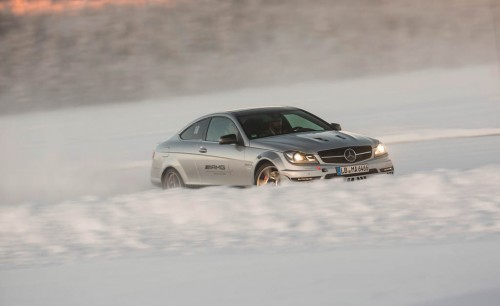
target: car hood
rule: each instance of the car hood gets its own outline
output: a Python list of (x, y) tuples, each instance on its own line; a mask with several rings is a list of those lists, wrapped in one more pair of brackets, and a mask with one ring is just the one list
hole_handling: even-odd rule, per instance
[(373, 147), (380, 142), (375, 139), (361, 135), (344, 131), (324, 131), (320, 132), (309, 132), (297, 133), (267, 137), (250, 141), (250, 146), (263, 149), (280, 151), (297, 150), (312, 154), (319, 151), (344, 147), (357, 146), (365, 146), (369, 145)]

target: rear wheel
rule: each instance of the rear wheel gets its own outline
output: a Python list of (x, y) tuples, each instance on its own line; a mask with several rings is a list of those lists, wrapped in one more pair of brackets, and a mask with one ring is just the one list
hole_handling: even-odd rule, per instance
[(267, 162), (263, 164), (257, 169), (255, 176), (255, 185), (260, 186), (268, 185), (272, 185), (277, 186), (280, 182), (281, 179), (280, 174), (277, 168), (272, 163), (268, 162)]
[(174, 169), (168, 169), (165, 173), (163, 177), (162, 184), (163, 189), (169, 189), (180, 188), (184, 187), (184, 183), (179, 173)]

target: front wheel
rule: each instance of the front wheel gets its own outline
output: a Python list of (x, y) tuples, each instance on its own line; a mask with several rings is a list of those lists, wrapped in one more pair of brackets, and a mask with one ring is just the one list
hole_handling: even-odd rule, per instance
[(180, 175), (175, 169), (168, 169), (165, 173), (162, 181), (162, 185), (163, 189), (167, 189), (182, 188), (184, 187), (184, 183), (181, 176)]
[(280, 183), (281, 177), (278, 169), (272, 163), (268, 162), (266, 162), (260, 166), (256, 172), (255, 177), (255, 185), (260, 186), (268, 185), (272, 185), (276, 186)]

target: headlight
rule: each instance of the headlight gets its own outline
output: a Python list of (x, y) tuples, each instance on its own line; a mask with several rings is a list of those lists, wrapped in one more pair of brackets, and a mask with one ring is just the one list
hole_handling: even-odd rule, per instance
[(285, 156), (288, 161), (294, 164), (317, 164), (319, 163), (313, 154), (306, 154), (302, 152), (298, 151), (288, 151), (284, 153)]
[(387, 152), (385, 146), (381, 143), (380, 142), (374, 150), (374, 153), (375, 157), (380, 156), (386, 154), (387, 154)]

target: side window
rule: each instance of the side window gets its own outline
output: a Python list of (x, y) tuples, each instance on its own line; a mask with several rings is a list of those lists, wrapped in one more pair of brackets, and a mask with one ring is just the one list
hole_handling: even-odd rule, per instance
[(209, 118), (198, 121), (189, 127), (180, 134), (180, 138), (184, 140), (201, 140), (203, 137), (207, 128), (209, 120)]
[(213, 117), (208, 128), (207, 134), (206, 141), (219, 142), (220, 137), (226, 135), (230, 134), (234, 134), (238, 135), (239, 134), (238, 130), (233, 121), (228, 118), (224, 117)]
[(294, 114), (286, 114), (284, 115), (290, 124), (290, 125), (292, 129), (296, 127), (308, 128), (314, 130), (324, 130), (323, 128), (319, 126), (307, 119), (298, 115)]

